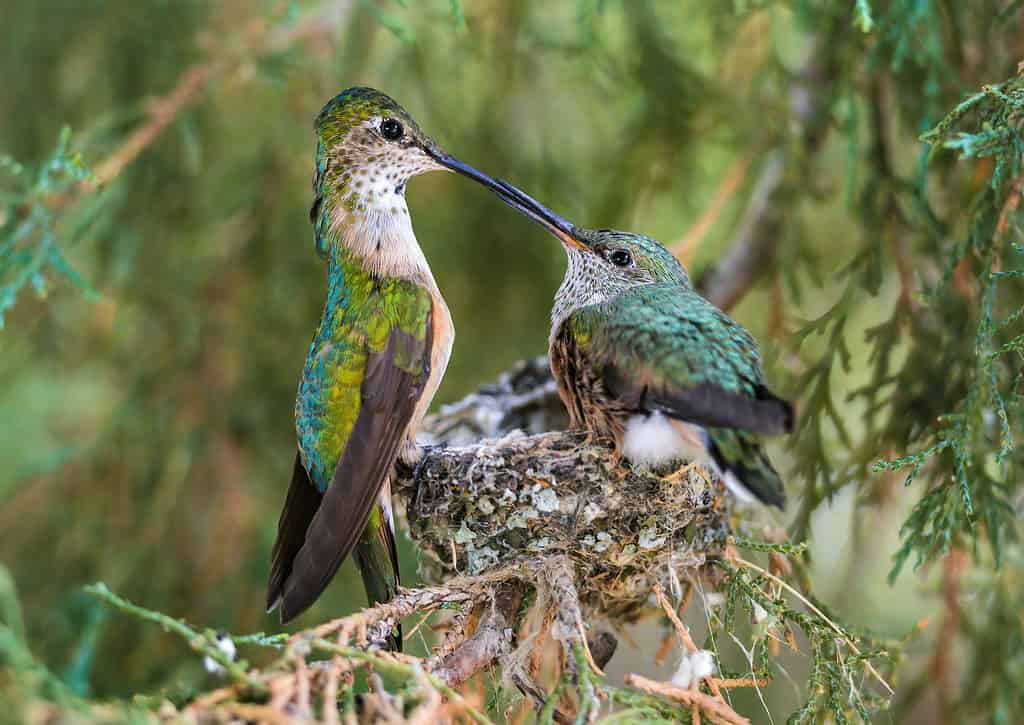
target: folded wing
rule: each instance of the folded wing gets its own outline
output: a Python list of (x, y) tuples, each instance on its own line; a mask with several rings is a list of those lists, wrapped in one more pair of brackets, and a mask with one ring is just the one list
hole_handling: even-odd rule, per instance
[[(381, 488), (397, 456), (408, 426), (429, 376), (432, 326), (428, 317), (425, 334), (419, 337), (396, 327), (390, 331), (384, 349), (369, 354), (361, 392), (362, 397), (359, 412), (331, 481), (308, 525), (303, 542), (291, 562), (291, 566), (280, 592), (281, 618), (286, 622), (309, 607), (324, 590), (345, 558), (354, 548), (362, 533)], [(272, 602), (277, 600), (273, 587), (267, 597)]]
[(659, 284), (637, 288), (602, 308), (583, 308), (572, 317), (576, 339), (601, 374), (608, 391), (633, 410), (660, 411), (675, 418), (707, 427), (727, 427), (770, 436), (791, 431), (793, 423), (792, 407), (766, 388), (755, 342), (746, 330), (694, 292), (675, 285)]

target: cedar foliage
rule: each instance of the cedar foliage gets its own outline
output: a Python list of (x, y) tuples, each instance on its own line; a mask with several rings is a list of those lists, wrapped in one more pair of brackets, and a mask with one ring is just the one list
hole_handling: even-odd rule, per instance
[[(321, 303), (321, 275), (306, 226), (311, 118), (328, 96), (358, 81), (394, 94), (447, 149), (513, 181), (582, 223), (640, 230), (679, 246), (696, 279), (707, 279), (744, 225), (746, 204), (770, 169), (780, 172), (768, 198), (773, 217), (754, 287), (733, 313), (764, 340), (770, 373), (799, 404), (799, 430), (774, 452), (789, 477), (789, 532), (798, 578), (835, 594), (873, 586), (883, 568), (896, 592), (924, 586), (928, 601), (902, 601), (891, 616), (846, 609), (842, 617), (885, 635), (896, 688), (892, 718), (1008, 722), (1024, 719), (1019, 482), (1024, 304), (1021, 230), (1024, 7), (1014, 0), (759, 0), (616, 3), (582, 0), (553, 7), (541, 2), (167, 3), (15, 3), (5, 19), (0, 138), (0, 498), (1, 559), (17, 582), (0, 586), (0, 684), (8, 697), (66, 702), (160, 690), (183, 702), (203, 681), (197, 663), (143, 623), (112, 615), (80, 586), (97, 579), (167, 612), (245, 632), (267, 625), (258, 605), (281, 487), (288, 475), (294, 381)], [(410, 200), (417, 228), (455, 315), (460, 340), (440, 398), (451, 401), (544, 345), (548, 298), (562, 272), (561, 253), (479, 190), (448, 177), (414, 181)], [(807, 720), (873, 718), (879, 697), (858, 698), (828, 637), (807, 632), (816, 652), (798, 698), (769, 695), (773, 714)], [(763, 596), (756, 576), (733, 572), (726, 593), (731, 611)], [(335, 585), (316, 612), (322, 617), (363, 605), (351, 587)], [(847, 567), (838, 579), (817, 561), (848, 541)], [(132, 156), (123, 144), (159, 121), (159, 130)], [(878, 523), (899, 529), (899, 540), (888, 546)]]

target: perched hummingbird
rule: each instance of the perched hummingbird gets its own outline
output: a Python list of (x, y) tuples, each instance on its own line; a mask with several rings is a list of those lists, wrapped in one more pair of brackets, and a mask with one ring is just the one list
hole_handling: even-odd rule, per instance
[[(399, 577), (388, 477), (397, 457), (414, 464), (419, 454), (413, 438), (448, 364), (454, 333), (452, 318), (415, 236), (405, 199), (405, 185), (412, 175), (449, 168), (495, 189), (498, 182), (444, 153), (393, 99), (370, 88), (349, 88), (328, 102), (316, 118), (316, 164), (313, 185), (315, 198), (310, 212), (317, 252), (328, 264), (328, 293), (323, 315), (310, 347), (299, 386), (295, 408), (298, 451), (273, 550), (267, 597), (268, 612), (278, 606), (284, 623), (314, 604), (348, 554), (353, 552), (370, 601), (378, 604), (394, 597)], [(401, 631), (394, 632), (391, 646), (401, 648)]]
[(509, 184), (500, 181), (499, 197), (546, 228), (565, 246), (569, 266), (555, 299), (549, 343), (550, 364), (572, 425), (614, 439), (618, 453), (637, 464), (658, 465), (677, 460), (692, 460), (709, 466), (739, 500), (759, 500), (782, 508), (785, 501), (783, 484), (762, 448), (758, 436), (791, 432), (793, 424), (792, 407), (768, 389), (761, 369), (757, 345), (751, 334), (695, 291), (686, 272), (675, 256), (655, 240), (641, 235), (605, 229), (593, 230), (577, 227)]

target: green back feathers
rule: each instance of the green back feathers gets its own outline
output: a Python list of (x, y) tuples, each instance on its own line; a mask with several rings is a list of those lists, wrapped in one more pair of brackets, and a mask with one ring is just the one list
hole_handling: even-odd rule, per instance
[(634, 287), (606, 303), (580, 308), (568, 319), (575, 342), (596, 358), (611, 360), (618, 367), (643, 373), (654, 381), (687, 387), (709, 381), (729, 392), (751, 394), (763, 381), (756, 343), (747, 331), (695, 292), (676, 283), (661, 282)]
[[(296, 419), (302, 458), (313, 482), (322, 492), (328, 486), (362, 405), (362, 387), (369, 355), (383, 350), (392, 331), (399, 330), (418, 340), (424, 340), (433, 301), (426, 289), (411, 281), (400, 279), (378, 279), (353, 260), (332, 266), (324, 315), (310, 348), (296, 400)], [(414, 375), (427, 375), (422, 359), (409, 359), (404, 348), (395, 350), (395, 366)]]

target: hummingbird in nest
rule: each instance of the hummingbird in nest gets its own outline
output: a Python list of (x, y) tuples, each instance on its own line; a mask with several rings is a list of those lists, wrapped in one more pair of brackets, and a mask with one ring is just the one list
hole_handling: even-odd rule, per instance
[(614, 440), (617, 453), (635, 464), (657, 467), (676, 461), (688, 461), (710, 467), (734, 496), (745, 502), (756, 500), (782, 508), (785, 502), (783, 483), (761, 446), (760, 437), (791, 432), (793, 425), (793, 407), (768, 389), (760, 364), (759, 348), (750, 333), (694, 290), (686, 270), (669, 250), (653, 239), (635, 233), (577, 227), (511, 185), (500, 181), (499, 197), (559, 238), (568, 256), (568, 266), (553, 306), (549, 348), (550, 365), (573, 426)]
[[(442, 151), (399, 104), (379, 91), (359, 87), (345, 90), (326, 104), (315, 121), (316, 153), (311, 220), (317, 252), (327, 263), (327, 297), (322, 317), (311, 344), (299, 384), (295, 408), (297, 454), (273, 549), (267, 596), (268, 611), (278, 608), (285, 623), (311, 606), (328, 585), (343, 560), (352, 552), (372, 604), (392, 599), (400, 579), (388, 480), (397, 458), (414, 465), (420, 454), (415, 443), (415, 433), (441, 381), (451, 352), (454, 333), (452, 318), (412, 228), (405, 196), (406, 182), (413, 176), (433, 170), (453, 170), (497, 190), (497, 182)], [(401, 648), (401, 631), (395, 627), (389, 645)]]

